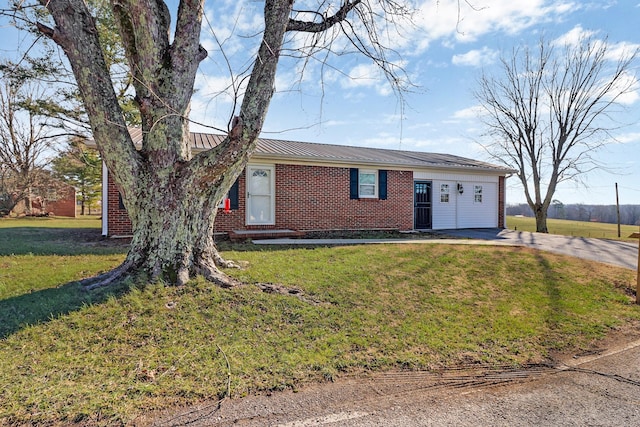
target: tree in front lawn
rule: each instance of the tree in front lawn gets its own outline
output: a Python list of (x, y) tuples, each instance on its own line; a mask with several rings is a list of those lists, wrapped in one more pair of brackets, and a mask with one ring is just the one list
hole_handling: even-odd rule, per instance
[[(242, 171), (255, 147), (274, 91), (276, 68), (281, 57), (297, 58), (303, 62), (317, 53), (321, 62), (341, 33), (359, 50), (380, 66), (392, 84), (401, 85), (396, 66), (386, 59), (386, 51), (380, 41), (390, 35), (380, 30), (397, 17), (409, 14), (403, 5), (391, 0), (342, 0), (318, 2), (315, 9), (310, 9), (310, 2), (289, 0), (265, 0), (264, 8), (260, 47), (252, 56), (249, 79), (242, 82), (243, 93), (239, 107), (229, 119), (225, 141), (215, 148), (193, 155), (189, 139), (189, 111), (198, 65), (209, 53), (199, 44), (205, 0), (180, 0), (173, 26), (170, 11), (164, 1), (113, 0), (111, 4), (128, 65), (142, 124), (143, 138), (141, 149), (137, 150), (132, 141), (105, 61), (95, 18), (83, 0), (40, 0), (40, 5), (48, 11), (51, 21), (42, 15), (37, 25), (40, 32), (57, 43), (65, 52), (71, 66), (88, 115), (96, 145), (119, 190), (133, 225), (133, 239), (125, 262), (115, 270), (95, 279), (94, 285), (105, 284), (137, 273), (181, 285), (198, 273), (223, 286), (231, 286), (234, 282), (217, 267), (232, 265), (220, 257), (213, 240), (213, 226), (219, 202)], [(394, 31), (390, 25), (385, 31)]]
[(637, 90), (637, 82), (632, 69), (638, 51), (632, 50), (619, 54), (605, 41), (582, 37), (577, 43), (561, 45), (542, 40), (536, 48), (515, 49), (512, 55), (501, 59), (502, 75), (495, 77), (485, 74), (481, 76), (476, 96), (484, 109), (482, 117), (492, 141), (486, 147), (494, 158), (515, 169), (524, 189), (526, 199), (536, 218), (536, 231), (547, 232), (547, 214), (558, 184), (565, 181), (578, 179), (584, 174), (600, 166), (595, 152), (613, 139), (611, 132), (619, 124), (612, 120), (616, 107), (622, 105), (625, 96)]

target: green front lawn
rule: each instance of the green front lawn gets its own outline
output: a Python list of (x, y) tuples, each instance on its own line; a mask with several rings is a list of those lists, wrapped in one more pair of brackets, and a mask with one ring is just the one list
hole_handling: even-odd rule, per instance
[[(640, 309), (629, 292), (635, 285), (635, 272), (522, 248), (439, 245), (380, 245), (303, 249), (243, 245), (239, 251), (229, 250), (224, 255), (245, 265), (245, 269), (228, 272), (247, 283), (268, 282), (302, 289), (308, 300), (263, 292), (253, 285), (225, 291), (198, 279), (185, 288), (149, 284), (86, 292), (72, 281), (118, 265), (124, 256), (123, 248), (109, 247), (111, 253), (103, 254), (98, 243), (76, 245), (59, 244), (63, 255), (17, 253), (0, 255), (0, 423), (84, 423), (115, 424), (131, 422), (144, 411), (220, 398), (230, 390), (232, 398), (256, 392), (292, 388), (309, 381), (324, 381), (368, 370), (427, 369), (471, 363), (511, 365), (546, 361), (552, 351), (589, 349), (611, 329), (640, 319)], [(86, 253), (77, 255), (72, 248), (82, 246)], [(0, 228), (0, 240), (8, 230)]]

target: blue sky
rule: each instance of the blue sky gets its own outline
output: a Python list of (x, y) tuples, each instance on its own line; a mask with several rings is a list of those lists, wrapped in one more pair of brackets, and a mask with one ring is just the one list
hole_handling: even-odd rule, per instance
[[(570, 38), (587, 33), (598, 39), (607, 37), (613, 49), (640, 47), (640, 0), (607, 1), (529, 0), (411, 0), (418, 10), (412, 25), (401, 25), (401, 34), (391, 33), (386, 41), (401, 54), (397, 59), (407, 71), (417, 88), (405, 95), (406, 104), (403, 109), (389, 86), (372, 64), (360, 56), (350, 55), (330, 56), (329, 66), (323, 69), (321, 60), (311, 60), (304, 63), (284, 58), (279, 66), (276, 90), (263, 131), (263, 137), (382, 148), (447, 153), (473, 158), (489, 160), (477, 141), (484, 130), (476, 115), (477, 102), (472, 95), (480, 72), (495, 73), (498, 59), (517, 46), (535, 46), (543, 34), (546, 39)], [(206, 4), (206, 17), (203, 27), (202, 42), (210, 56), (201, 64), (191, 114), (193, 131), (208, 131), (203, 125), (224, 129), (233, 112), (233, 98), (227, 89), (231, 83), (225, 57), (221, 56), (220, 43), (231, 66), (236, 70), (246, 69), (253, 59), (260, 29), (264, 2), (256, 0), (217, 0)], [(554, 198), (566, 203), (615, 204), (615, 182), (619, 183), (621, 204), (640, 204), (640, 91), (627, 98), (626, 112), (616, 118), (629, 125), (616, 131), (617, 140), (598, 153), (598, 158), (617, 173), (597, 171), (585, 176), (583, 184), (563, 183)], [(7, 24), (0, 26), (0, 36), (5, 43), (0, 48), (0, 56), (15, 57), (17, 51), (28, 47), (30, 41), (15, 34)], [(516, 177), (508, 179), (508, 203), (524, 203), (524, 196)], [(296, 0), (296, 8), (310, 8), (320, 0)], [(334, 50), (344, 50), (345, 40), (337, 40)], [(301, 40), (294, 38), (291, 42), (295, 46)]]
[[(472, 95), (480, 73), (493, 71), (500, 56), (521, 45), (535, 46), (541, 36), (553, 39), (587, 33), (598, 39), (607, 37), (613, 48), (640, 46), (640, 32), (636, 29), (640, 16), (639, 1), (471, 0), (473, 10), (465, 0), (430, 0), (417, 4), (421, 8), (414, 20), (417, 27), (404, 27), (402, 37), (391, 41), (402, 56), (402, 63), (417, 87), (413, 93), (406, 94), (406, 108), (401, 111), (397, 98), (369, 62), (350, 56), (330, 59), (332, 66), (340, 68), (341, 73), (328, 68), (321, 77), (319, 61), (309, 61), (301, 81), (296, 67), (285, 60), (280, 67), (276, 91), (264, 128), (263, 137), (384, 148), (449, 153), (474, 158), (488, 159), (477, 141), (483, 130), (474, 112), (477, 102)], [(630, 125), (616, 131), (618, 142), (609, 145), (597, 156), (617, 173), (593, 172), (584, 177), (582, 184), (563, 183), (554, 197), (565, 203), (615, 204), (615, 182), (619, 183), (620, 203), (640, 204), (640, 97), (636, 94), (626, 102), (627, 113), (617, 117)], [(192, 108), (194, 120), (222, 128), (230, 114), (230, 97), (214, 96), (228, 83), (221, 58), (205, 24), (203, 42), (211, 54), (201, 67), (202, 74), (198, 81), (199, 91)], [(215, 2), (216, 10), (208, 9), (209, 22), (220, 39), (236, 34), (251, 35), (259, 25), (261, 2), (235, 0), (231, 2)], [(224, 50), (234, 64), (246, 63), (246, 44), (227, 39)], [(508, 203), (518, 203), (526, 201), (516, 177), (508, 179)], [(219, 16), (225, 16), (227, 24), (220, 22)], [(205, 129), (195, 125), (192, 129)]]

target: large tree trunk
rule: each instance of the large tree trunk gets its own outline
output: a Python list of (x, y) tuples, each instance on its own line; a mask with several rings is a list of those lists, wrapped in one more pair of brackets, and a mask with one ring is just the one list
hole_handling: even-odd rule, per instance
[(213, 223), (217, 209), (216, 199), (211, 197), (196, 185), (186, 182), (158, 182), (156, 177), (153, 182), (149, 182), (144, 196), (136, 204), (136, 208), (131, 214), (135, 230), (131, 246), (125, 263), (130, 271), (141, 272), (151, 278), (160, 278), (183, 286), (193, 275), (200, 274), (220, 285), (227, 286), (233, 285), (233, 281), (217, 269), (216, 262), (221, 265), (222, 259), (218, 253), (213, 240)]
[(56, 21), (55, 29), (39, 24), (39, 30), (62, 46), (69, 59), (87, 110), (97, 146), (121, 194), (123, 202), (132, 220), (133, 236), (131, 247), (123, 264), (111, 272), (86, 282), (92, 286), (104, 285), (132, 275), (142, 275), (151, 280), (162, 280), (180, 285), (185, 284), (193, 275), (200, 274), (222, 286), (233, 286), (236, 282), (219, 270), (218, 266), (231, 266), (218, 253), (213, 240), (213, 226), (219, 202), (241, 172), (254, 149), (272, 96), (278, 59), (293, 2), (289, 0), (266, 0), (263, 38), (238, 116), (233, 119), (228, 137), (217, 147), (192, 157), (187, 117), (198, 64), (207, 54), (198, 42), (204, 1), (180, 2), (173, 42), (169, 40), (170, 14), (163, 2), (139, 2), (135, 0), (122, 0), (113, 4), (132, 74), (142, 120), (143, 142), (139, 152), (134, 146), (123, 119), (104, 59), (93, 20), (83, 0), (42, 0)]
[(548, 212), (547, 214), (547, 209), (540, 205), (534, 207), (534, 212), (536, 223), (536, 232), (548, 233), (547, 222)]

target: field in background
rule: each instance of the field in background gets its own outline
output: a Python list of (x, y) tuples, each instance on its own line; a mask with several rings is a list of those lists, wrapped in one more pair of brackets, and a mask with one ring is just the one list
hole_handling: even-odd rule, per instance
[[(581, 237), (603, 238), (616, 240), (637, 241), (637, 239), (629, 239), (628, 236), (633, 233), (640, 231), (640, 227), (629, 225), (621, 225), (621, 237), (618, 239), (618, 233), (617, 224), (613, 224), (593, 222), (587, 222), (553, 219), (548, 219), (548, 225), (549, 233), (554, 234)], [(511, 216), (507, 216), (507, 228), (514, 230), (535, 232), (535, 218), (529, 217)]]

